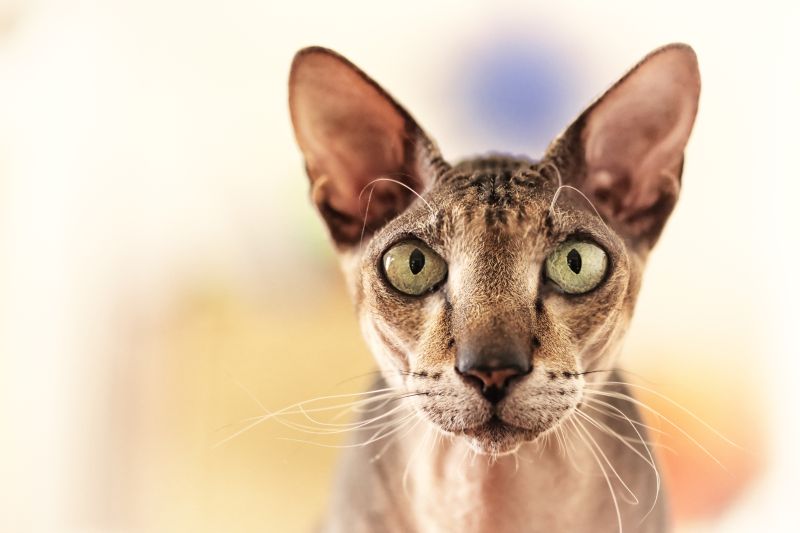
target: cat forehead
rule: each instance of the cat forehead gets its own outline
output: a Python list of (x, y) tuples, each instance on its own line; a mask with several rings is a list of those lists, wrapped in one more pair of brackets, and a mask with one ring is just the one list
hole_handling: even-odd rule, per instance
[(548, 167), (529, 161), (505, 158), (501, 159), (471, 159), (452, 168), (439, 179), (434, 189), (460, 203), (466, 203), (483, 207), (490, 211), (521, 207), (534, 201), (543, 201), (547, 195), (553, 193), (557, 178), (547, 173)]
[(538, 225), (546, 214), (549, 203), (557, 187), (558, 179), (554, 172), (550, 171), (550, 166), (524, 160), (505, 158), (472, 159), (457, 165), (440, 177), (431, 191), (432, 202), (443, 211), (442, 216), (455, 224), (470, 224), (493, 229), (513, 231), (518, 228), (529, 226), (532, 221)]
[(477, 250), (487, 247), (502, 254), (522, 240), (541, 246), (561, 241), (573, 234), (589, 236), (609, 249), (618, 249), (623, 245), (581, 196), (562, 191), (555, 206), (550, 206), (560, 183), (559, 170), (549, 161), (536, 162), (528, 159), (492, 156), (462, 161), (434, 178), (427, 191), (405, 212), (384, 226), (369, 244), (374, 253), (379, 253), (395, 242), (410, 237), (417, 237), (435, 247), (451, 248), (456, 243)]
[(433, 245), (443, 244), (453, 238), (465, 237), (471, 240), (482, 235), (491, 235), (493, 240), (504, 235), (518, 237), (531, 231), (543, 231), (549, 210), (549, 206), (558, 185), (558, 178), (551, 165), (534, 162), (529, 160), (493, 157), (469, 160), (456, 165), (437, 177), (419, 202), (384, 227), (375, 240), (378, 249), (407, 235), (413, 235)]

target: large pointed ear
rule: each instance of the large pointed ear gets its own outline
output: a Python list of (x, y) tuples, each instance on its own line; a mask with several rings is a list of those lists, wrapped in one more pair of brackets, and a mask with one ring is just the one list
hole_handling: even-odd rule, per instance
[(336, 244), (345, 248), (359, 242), (364, 227), (366, 236), (406, 209), (430, 182), (437, 166), (444, 164), (434, 146), (407, 112), (373, 81), (349, 61), (332, 51), (317, 46), (299, 51), (293, 61), (289, 82), (289, 105), (297, 141), (305, 159), (306, 169), (311, 182), (311, 196), (327, 225)]
[(648, 249), (654, 245), (677, 200), (683, 165), (683, 155), (697, 112), (700, 87), (700, 77), (695, 53), (688, 45), (672, 44), (652, 52), (585, 111), (554, 145), (550, 155), (570, 169), (569, 178), (593, 203), (609, 224), (636, 246), (643, 246)]

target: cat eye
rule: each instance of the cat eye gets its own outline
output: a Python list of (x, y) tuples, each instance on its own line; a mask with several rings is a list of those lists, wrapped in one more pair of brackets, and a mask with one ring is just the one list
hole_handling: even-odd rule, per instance
[(569, 240), (559, 245), (556, 249), (547, 259), (545, 265), (545, 272), (547, 277), (566, 293), (571, 294), (580, 294), (588, 292), (598, 286), (603, 279), (607, 270), (608, 260), (604, 250), (591, 242), (576, 240)]
[(408, 240), (396, 244), (384, 253), (382, 260), (384, 272), (390, 284), (399, 291), (409, 295), (417, 296), (433, 290), (443, 281), (447, 273), (447, 265), (443, 258), (422, 242), (415, 240)]

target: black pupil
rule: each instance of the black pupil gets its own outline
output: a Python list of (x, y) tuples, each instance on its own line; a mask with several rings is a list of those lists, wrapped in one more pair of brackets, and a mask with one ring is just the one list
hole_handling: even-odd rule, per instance
[(579, 274), (581, 270), (582, 265), (582, 261), (580, 253), (576, 249), (572, 249), (567, 255), (567, 262), (569, 267), (575, 274)]
[(425, 264), (425, 256), (420, 250), (415, 248), (411, 253), (409, 257), (409, 265), (411, 272), (415, 275), (419, 273), (423, 268)]

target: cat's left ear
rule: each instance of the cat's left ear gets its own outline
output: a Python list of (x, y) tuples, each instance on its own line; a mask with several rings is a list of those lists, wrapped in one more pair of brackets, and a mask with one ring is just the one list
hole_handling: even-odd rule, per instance
[(584, 192), (614, 229), (637, 246), (653, 247), (677, 200), (683, 165), (683, 155), (697, 112), (700, 87), (700, 77), (695, 53), (688, 45), (672, 44), (652, 52), (583, 113), (552, 148), (551, 156), (569, 166), (572, 183)]
[(311, 185), (312, 200), (326, 223), (334, 241), (342, 250), (359, 243), (363, 230), (368, 236), (409, 206), (433, 178), (437, 166), (445, 165), (434, 145), (407, 112), (370, 78), (345, 58), (328, 49), (312, 47), (299, 51), (293, 61), (289, 82), (289, 104), (297, 141), (304, 156)]

